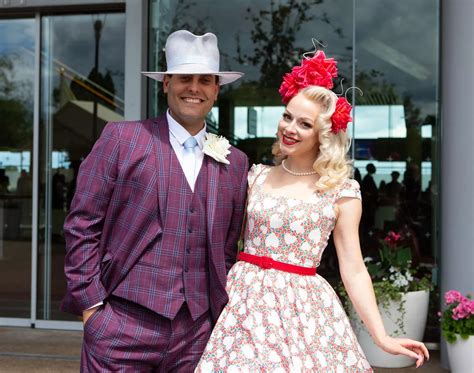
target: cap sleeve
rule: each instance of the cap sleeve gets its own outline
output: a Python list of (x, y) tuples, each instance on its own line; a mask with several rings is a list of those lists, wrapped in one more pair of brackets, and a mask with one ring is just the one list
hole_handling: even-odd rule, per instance
[[(248, 174), (248, 183), (249, 187), (252, 186), (255, 180), (255, 178), (259, 176), (266, 168), (268, 168), (270, 167), (262, 164), (253, 164)], [(259, 184), (261, 180), (263, 183), (263, 178), (259, 178), (261, 179), (256, 183)]]
[(347, 179), (336, 192), (335, 198), (334, 201), (335, 202), (344, 197), (361, 199), (360, 185), (359, 184), (356, 180), (352, 179)]

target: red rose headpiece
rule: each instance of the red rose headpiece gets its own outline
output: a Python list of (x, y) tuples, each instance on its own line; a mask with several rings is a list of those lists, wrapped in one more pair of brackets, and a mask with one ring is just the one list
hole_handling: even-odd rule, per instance
[[(282, 83), (279, 90), (283, 103), (287, 104), (300, 90), (310, 85), (314, 85), (323, 87), (329, 90), (333, 88), (333, 78), (337, 77), (337, 62), (332, 58), (327, 58), (323, 51), (318, 50), (311, 58), (304, 56), (302, 60), (301, 65), (293, 67), (291, 72), (284, 75)], [(332, 122), (331, 130), (335, 135), (341, 130), (346, 131), (348, 123), (352, 121), (350, 114), (352, 108), (348, 101), (343, 97), (339, 97), (336, 103), (335, 111), (331, 118)]]

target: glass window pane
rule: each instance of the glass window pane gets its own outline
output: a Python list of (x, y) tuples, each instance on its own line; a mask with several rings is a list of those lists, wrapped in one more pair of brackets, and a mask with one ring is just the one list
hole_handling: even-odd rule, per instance
[[(363, 0), (356, 3), (356, 46), (357, 56), (356, 85), (364, 91), (362, 98), (358, 96), (355, 111), (355, 145), (356, 165), (364, 178), (368, 179), (366, 165), (371, 162), (377, 170), (371, 177), (375, 180), (378, 195), (366, 197), (362, 228), (366, 248), (378, 245), (375, 239), (389, 229), (408, 230), (418, 250), (418, 259), (434, 263), (434, 252), (431, 234), (433, 223), (430, 219), (432, 214), (427, 212), (422, 200), (424, 192), (430, 194), (430, 188), (436, 179), (436, 165), (431, 162), (436, 156), (437, 149), (433, 146), (432, 137), (437, 127), (438, 55), (438, 1), (423, 0), (414, 4), (407, 2), (375, 2), (371, 0)], [(393, 181), (391, 175), (395, 171), (400, 174), (397, 180), (401, 189), (396, 201), (386, 197), (384, 187)], [(378, 209), (387, 209), (387, 204), (395, 210), (390, 218), (377, 213)], [(420, 48), (413, 40), (423, 40), (424, 47)]]
[[(66, 284), (64, 276), (64, 263), (65, 245), (62, 227), (75, 191), (75, 181), (80, 163), (88, 153), (107, 122), (123, 120), (124, 102), (125, 15), (121, 13), (92, 14), (42, 17), (41, 110), (40, 133), (40, 210), (38, 276), (38, 319), (68, 319), (73, 316), (59, 311), (59, 304), (66, 291)], [(80, 32), (70, 32), (70, 30), (80, 30)]]
[[(353, 125), (348, 129), (354, 138), (352, 149), (357, 170), (355, 175), (362, 184), (364, 211), (360, 230), (363, 255), (371, 255), (379, 246), (379, 240), (390, 229), (404, 231), (407, 242), (412, 248), (417, 262), (436, 269), (436, 231), (438, 211), (437, 198), (439, 167), (437, 100), (438, 86), (439, 1), (421, 0), (415, 3), (405, 0), (396, 2), (369, 0), (351, 1), (251, 1), (243, 0), (236, 2), (150, 0), (150, 51), (149, 70), (166, 71), (163, 49), (167, 36), (173, 31), (184, 28), (198, 34), (210, 31), (217, 35), (221, 52), (221, 70), (243, 71), (246, 75), (237, 82), (222, 87), (218, 101), (212, 112), (213, 125), (208, 128), (227, 137), (248, 155), (251, 163), (271, 163), (270, 149), (275, 137), (276, 127), (283, 108), (278, 92), (283, 74), (300, 61), (303, 52), (313, 49), (311, 38), (319, 39), (325, 46), (324, 53), (338, 59), (339, 74), (344, 80), (335, 84), (334, 92), (339, 93), (354, 85), (363, 91), (363, 96), (354, 95)], [(166, 102), (160, 83), (149, 81), (149, 116), (155, 117), (166, 109)], [(338, 280), (337, 258), (331, 246), (325, 252), (319, 271), (330, 281)], [(371, 177), (365, 169), (371, 163), (376, 171)], [(423, 48), (419, 47), (418, 39), (423, 41)], [(367, 190), (371, 183), (374, 194)]]
[[(361, 240), (366, 256), (375, 253), (379, 246), (379, 241), (390, 229), (401, 233), (405, 244), (411, 247), (415, 264), (419, 263), (436, 273), (437, 266), (436, 233), (438, 210), (436, 194), (439, 174), (437, 139), (439, 131), (437, 97), (439, 88), (438, 71), (439, 19), (439, 1), (423, 0), (412, 2), (407, 0), (394, 2), (389, 1), (357, 0), (356, 5), (356, 51), (357, 65), (355, 75), (355, 85), (362, 89), (365, 95), (356, 97), (354, 143), (355, 165), (360, 172), (362, 180), (363, 212), (361, 227)], [(437, 319), (430, 317), (425, 337), (426, 341), (439, 341), (439, 331)], [(418, 41), (422, 41), (422, 49)]]
[[(312, 37), (327, 45), (326, 53), (338, 59), (339, 75), (344, 78), (344, 87), (350, 87), (352, 78), (352, 5), (347, 7), (347, 2), (342, 0), (323, 2), (319, 0), (305, 1), (258, 1), (244, 0), (236, 2), (217, 2), (212, 0), (188, 1), (150, 0), (150, 39), (149, 69), (155, 71), (166, 71), (166, 65), (163, 50), (167, 37), (171, 32), (181, 29), (186, 29), (197, 34), (212, 32), (217, 35), (221, 54), (221, 70), (232, 70), (245, 72), (245, 76), (237, 82), (222, 87), (215, 110), (218, 114), (218, 121), (215, 126), (210, 126), (209, 131), (217, 131), (245, 150), (253, 163), (261, 161), (262, 154), (267, 157), (269, 143), (273, 141), (278, 121), (283, 109), (278, 90), (283, 74), (290, 71), (295, 64), (300, 63), (303, 52), (314, 50)], [(149, 80), (149, 116), (153, 117), (165, 111), (166, 99), (161, 88), (162, 84)], [(248, 132), (249, 121), (248, 116), (249, 111), (256, 114), (256, 135)]]
[(0, 91), (0, 258), (0, 317), (11, 317), (30, 318), (31, 288), (31, 243), (32, 221), (32, 152), (33, 134), (34, 46), (35, 40), (33, 19), (17, 19), (13, 20), (0, 20)]
[[(150, 0), (150, 48), (149, 71), (166, 71), (163, 49), (168, 35), (172, 32), (183, 28), (198, 34), (212, 32), (217, 35), (221, 54), (221, 70), (245, 72), (245, 76), (236, 82), (222, 87), (212, 116), (219, 121), (215, 125), (207, 126), (210, 132), (219, 132), (247, 154), (251, 163), (272, 163), (271, 148), (283, 107), (278, 91), (283, 75), (291, 70), (294, 65), (300, 63), (304, 52), (314, 50), (312, 37), (326, 45), (325, 53), (337, 59), (339, 74), (343, 79), (343, 85), (346, 89), (352, 85), (352, 42), (353, 8), (347, 5), (347, 1), (339, 0), (324, 2), (319, 0), (307, 1), (259, 1), (244, 0), (236, 2), (217, 2), (212, 0), (190, 1)], [(149, 80), (149, 116), (154, 117), (165, 111), (166, 102), (161, 83)], [(336, 281), (339, 277), (335, 252), (329, 247), (325, 253), (324, 260), (319, 269), (330, 281)], [(341, 92), (340, 81), (335, 81), (335, 92)]]

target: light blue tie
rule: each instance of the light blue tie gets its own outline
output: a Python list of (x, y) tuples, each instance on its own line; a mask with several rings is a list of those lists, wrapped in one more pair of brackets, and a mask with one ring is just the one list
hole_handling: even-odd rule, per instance
[[(196, 157), (194, 151), (194, 149), (198, 144), (195, 138), (191, 135), (183, 144), (184, 149), (183, 158), (183, 163), (188, 166), (183, 166), (188, 170), (190, 180), (187, 175), (186, 177), (187, 179), (192, 191), (194, 192), (194, 185), (196, 178)], [(185, 170), (185, 174), (187, 173)]]
[(192, 136), (188, 138), (183, 144), (185, 151), (185, 152), (194, 153), (194, 149), (197, 145), (198, 144), (196, 139)]

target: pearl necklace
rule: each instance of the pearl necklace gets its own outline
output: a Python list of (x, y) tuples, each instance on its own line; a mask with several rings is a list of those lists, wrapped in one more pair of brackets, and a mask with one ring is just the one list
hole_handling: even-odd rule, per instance
[(312, 170), (314, 171), (302, 172), (295, 172), (289, 169), (285, 166), (285, 160), (282, 160), (281, 167), (282, 165), (283, 170), (290, 174), (294, 176), (308, 176), (317, 174), (317, 171)]

